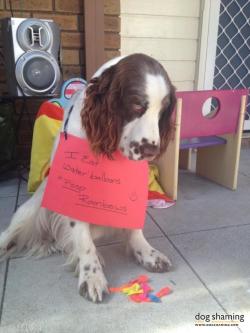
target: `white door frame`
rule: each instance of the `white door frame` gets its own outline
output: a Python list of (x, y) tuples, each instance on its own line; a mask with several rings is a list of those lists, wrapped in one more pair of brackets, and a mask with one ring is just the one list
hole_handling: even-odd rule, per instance
[(196, 84), (198, 90), (211, 90), (213, 87), (214, 71), (215, 67), (216, 51), (218, 30), (219, 22), (220, 4), (220, 0), (201, 0), (201, 14), (200, 35), (200, 39), (199, 52), (198, 56), (199, 62), (197, 69), (197, 73)]
[[(221, 0), (201, 0), (201, 10), (200, 37), (200, 41), (198, 51), (198, 60), (196, 80), (196, 88), (199, 90), (209, 90), (213, 89), (214, 72), (215, 68), (216, 53), (218, 30), (219, 24), (220, 4)], [(245, 120), (244, 125), (244, 130), (249, 130), (250, 126), (250, 120)]]

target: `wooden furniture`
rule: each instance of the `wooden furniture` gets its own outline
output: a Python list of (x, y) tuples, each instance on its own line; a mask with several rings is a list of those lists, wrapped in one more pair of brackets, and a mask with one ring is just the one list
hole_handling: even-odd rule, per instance
[[(177, 92), (177, 104), (174, 116), (175, 122), (175, 133), (166, 151), (157, 162), (159, 168), (160, 180), (161, 184), (167, 195), (175, 200), (177, 199), (178, 177), (178, 170), (179, 166), (186, 169), (190, 169), (191, 153), (191, 148), (197, 149), (197, 154), (196, 173), (201, 176), (233, 190), (237, 189), (237, 182), (242, 132), (248, 92), (247, 88), (239, 90), (224, 90), (181, 92)], [(215, 100), (219, 106), (214, 110), (214, 103), (206, 103), (209, 98)], [(206, 106), (207, 115), (203, 115), (202, 110)]]

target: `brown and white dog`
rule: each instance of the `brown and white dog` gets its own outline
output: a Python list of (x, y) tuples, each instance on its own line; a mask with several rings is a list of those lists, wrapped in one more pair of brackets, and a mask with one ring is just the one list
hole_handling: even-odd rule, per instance
[[(69, 108), (71, 112), (67, 127), (69, 133), (89, 140), (93, 152), (105, 155), (110, 158), (117, 149), (121, 150), (126, 157), (133, 160), (152, 160), (161, 154), (166, 148), (171, 128), (171, 117), (175, 104), (175, 90), (164, 68), (155, 59), (143, 54), (134, 54), (129, 56), (113, 59), (99, 69), (90, 82), (85, 92), (79, 92), (74, 95), (68, 108), (65, 112), (64, 121), (68, 118)], [(18, 209), (14, 215), (10, 225), (0, 236), (0, 257), (3, 259), (19, 251), (26, 250), (29, 255), (45, 256), (57, 251), (62, 251), (68, 255), (67, 262), (79, 276), (78, 288), (81, 295), (95, 302), (102, 301), (104, 292), (108, 292), (107, 283), (102, 267), (103, 263), (93, 242), (108, 233), (114, 236), (113, 229), (90, 224), (71, 219), (41, 207), (41, 202), (46, 184), (45, 179), (33, 196)], [(144, 237), (142, 230), (125, 230), (126, 238), (128, 247), (138, 262), (148, 270), (155, 272), (164, 272), (168, 270), (171, 264), (168, 258), (150, 245)], [(54, 152), (58, 142), (58, 138), (55, 143)], [(54, 151), (51, 158), (53, 161)]]

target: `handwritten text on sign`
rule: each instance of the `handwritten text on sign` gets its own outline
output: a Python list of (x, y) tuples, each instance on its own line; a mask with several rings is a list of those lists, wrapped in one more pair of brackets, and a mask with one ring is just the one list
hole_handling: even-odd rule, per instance
[(59, 145), (49, 173), (48, 181), (42, 203), (43, 207), (74, 219), (90, 223), (121, 228), (142, 228), (144, 224), (148, 189), (148, 166), (146, 161), (131, 161), (126, 158), (119, 152), (114, 153), (114, 160), (110, 160), (102, 156), (97, 158), (91, 151), (87, 140), (70, 135), (65, 139), (63, 134), (61, 134)]

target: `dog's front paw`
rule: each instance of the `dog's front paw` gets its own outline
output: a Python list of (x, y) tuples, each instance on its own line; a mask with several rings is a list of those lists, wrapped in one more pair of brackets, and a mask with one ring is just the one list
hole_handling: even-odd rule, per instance
[(152, 272), (165, 272), (169, 271), (172, 265), (170, 260), (168, 259), (169, 258), (157, 250), (152, 248), (151, 249), (147, 249), (143, 251), (139, 250), (134, 251), (134, 255), (136, 259), (136, 261), (149, 271)]
[(89, 274), (85, 274), (83, 278), (79, 277), (79, 294), (89, 300), (95, 302), (101, 302), (103, 299), (103, 295), (108, 292), (109, 294), (107, 281), (102, 270), (100, 269), (95, 271), (94, 268)]
[(16, 251), (17, 245), (14, 239), (15, 238), (10, 236), (12, 235), (8, 232), (8, 228), (7, 230), (1, 233), (0, 236), (0, 262), (8, 257), (9, 257)]

